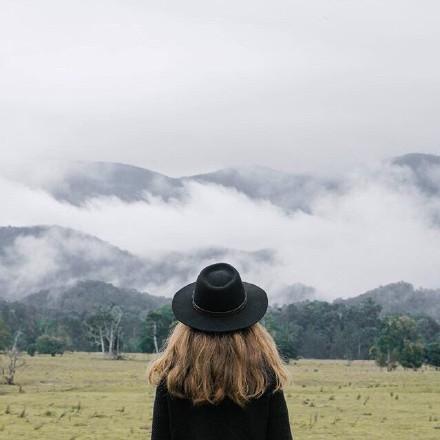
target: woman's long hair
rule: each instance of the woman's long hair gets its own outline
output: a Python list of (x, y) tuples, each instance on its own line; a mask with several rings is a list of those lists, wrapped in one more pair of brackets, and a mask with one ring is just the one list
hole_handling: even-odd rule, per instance
[(251, 399), (261, 396), (272, 383), (274, 391), (282, 388), (288, 380), (288, 373), (280, 357), (273, 338), (261, 324), (257, 323), (245, 329), (226, 333), (209, 333), (196, 330), (179, 322), (170, 333), (162, 353), (149, 367), (148, 378), (151, 383), (157, 385), (163, 381), (171, 395), (192, 400), (194, 404), (210, 403), (217, 404), (227, 397), (242, 407)]

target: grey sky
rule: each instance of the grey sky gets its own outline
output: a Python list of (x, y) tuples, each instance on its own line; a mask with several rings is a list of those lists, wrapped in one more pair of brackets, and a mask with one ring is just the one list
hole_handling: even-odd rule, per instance
[(395, 0), (354, 2), (349, 0), (197, 1), (47, 1), (1, 0), (0, 5), (0, 139), (2, 158), (52, 158), (117, 161), (136, 164), (172, 175), (192, 174), (222, 167), (255, 163), (291, 171), (338, 172), (358, 162), (416, 151), (439, 153), (440, 60), (437, 54), (440, 41), (440, 2)]

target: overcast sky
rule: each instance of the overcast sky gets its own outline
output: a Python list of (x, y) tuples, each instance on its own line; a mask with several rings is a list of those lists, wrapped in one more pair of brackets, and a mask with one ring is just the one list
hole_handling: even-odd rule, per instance
[[(403, 186), (401, 171), (380, 163), (382, 159), (411, 152), (440, 154), (440, 25), (440, 2), (436, 0), (270, 0), (188, 0), (184, 1), (112, 0), (0, 0), (0, 225), (58, 224), (91, 234), (142, 257), (153, 257), (164, 251), (176, 251), (186, 255), (194, 248), (222, 247), (251, 252), (266, 249), (276, 250), (277, 260), (268, 271), (254, 266), (248, 277), (271, 287), (299, 282), (312, 286), (329, 296), (349, 295), (402, 279), (424, 287), (440, 287), (440, 274), (433, 262), (440, 261), (439, 200), (415, 188), (411, 174)], [(297, 211), (289, 214), (266, 201), (250, 199), (236, 191), (214, 185), (190, 184), (186, 203), (170, 203), (157, 199), (137, 203), (101, 198), (82, 208), (61, 203), (35, 187), (24, 186), (25, 178), (9, 180), (10, 162), (31, 162), (32, 171), (44, 175), (43, 159), (114, 161), (138, 165), (174, 176), (201, 173), (224, 167), (258, 164), (296, 173), (337, 174), (346, 185), (341, 193), (328, 189), (310, 202), (310, 212)], [(56, 259), (30, 258), (45, 275)], [(438, 186), (438, 167), (425, 173)], [(48, 172), (51, 179), (65, 172), (59, 167)], [(35, 255), (35, 242), (25, 255)]]
[(360, 162), (416, 151), (438, 154), (440, 134), (440, 58), (438, 54), (440, 39), (440, 2), (424, 0), (351, 1), (347, 0), (255, 0), (119, 1), (1, 0), (0, 5), (0, 141), (2, 159), (43, 158), (119, 161), (139, 165), (172, 175), (180, 175), (208, 171), (216, 168), (254, 163), (297, 172), (340, 172)]

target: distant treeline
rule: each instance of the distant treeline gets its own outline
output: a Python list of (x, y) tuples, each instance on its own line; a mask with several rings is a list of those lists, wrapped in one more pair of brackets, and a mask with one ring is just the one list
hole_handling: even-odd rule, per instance
[(356, 304), (332, 303), (321, 301), (307, 301), (271, 309), (264, 319), (264, 323), (273, 336), (282, 354), (287, 358), (310, 358), (359, 360), (366, 359), (375, 359), (379, 365), (392, 369), (399, 365), (410, 368), (418, 368), (424, 363), (440, 366), (440, 324), (432, 317), (425, 315), (409, 316), (405, 314), (382, 315), (381, 311), (382, 307), (369, 298)]
[[(424, 363), (440, 367), (440, 323), (428, 316), (389, 315), (381, 317), (381, 307), (369, 298), (359, 304), (351, 305), (321, 301), (307, 301), (283, 306), (270, 308), (262, 322), (272, 335), (282, 356), (286, 359), (308, 358), (360, 360), (375, 359), (378, 364), (392, 370), (399, 364), (407, 368), (418, 368)], [(170, 306), (165, 305), (147, 315), (141, 346), (142, 351), (153, 352), (157, 346), (162, 346), (174, 321)]]
[[(122, 297), (118, 290), (112, 291), (106, 283), (89, 282), (79, 286), (75, 292), (70, 291), (64, 299), (50, 300), (45, 294), (41, 293), (24, 302), (0, 302), (0, 349), (6, 349), (19, 331), (20, 335), (18, 343), (19, 348), (32, 354), (36, 352), (56, 354), (64, 350), (81, 351), (101, 351), (116, 357), (122, 352), (154, 352), (162, 347), (170, 330), (175, 323), (168, 300), (133, 295), (128, 290)], [(274, 337), (280, 352), (285, 358), (356, 359), (375, 359), (379, 365), (392, 369), (399, 364), (409, 368), (417, 368), (424, 363), (440, 366), (440, 324), (433, 318), (425, 315), (409, 316), (402, 314), (382, 316), (380, 305), (369, 298), (356, 304), (334, 303), (315, 300), (291, 304), (280, 307), (271, 307), (262, 322)], [(106, 297), (106, 302), (96, 299)]]
[(144, 333), (145, 321), (148, 313), (164, 304), (169, 303), (169, 299), (153, 296), (130, 289), (122, 289), (101, 281), (84, 281), (56, 295), (43, 291), (30, 295), (19, 301), (0, 301), (0, 331), (0, 349), (11, 343), (17, 332), (21, 332), (18, 342), (19, 349), (33, 351), (40, 337), (44, 336), (43, 341), (47, 341), (47, 336), (58, 339), (50, 345), (58, 346), (61, 341), (65, 350), (80, 351), (107, 351), (117, 350), (129, 352), (140, 351), (139, 345)]

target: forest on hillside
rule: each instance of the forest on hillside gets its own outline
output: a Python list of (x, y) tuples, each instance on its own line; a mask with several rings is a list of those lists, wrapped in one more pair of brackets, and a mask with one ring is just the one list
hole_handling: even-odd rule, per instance
[[(0, 350), (6, 350), (14, 344), (18, 350), (31, 354), (40, 353), (60, 354), (66, 351), (99, 351), (117, 359), (125, 352), (154, 352), (160, 350), (175, 322), (168, 299), (117, 288), (106, 283), (89, 281), (78, 284), (54, 299), (44, 290), (19, 301), (0, 301)], [(353, 359), (375, 359), (378, 363), (391, 369), (399, 363), (408, 367), (416, 368), (424, 363), (440, 365), (440, 323), (428, 314), (383, 313), (383, 307), (369, 296), (359, 301), (329, 303), (325, 301), (309, 300), (270, 308), (261, 322), (272, 335), (282, 356), (286, 358)]]

